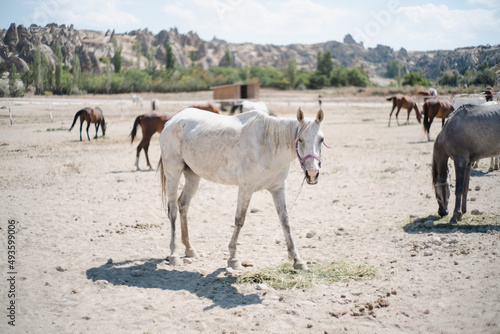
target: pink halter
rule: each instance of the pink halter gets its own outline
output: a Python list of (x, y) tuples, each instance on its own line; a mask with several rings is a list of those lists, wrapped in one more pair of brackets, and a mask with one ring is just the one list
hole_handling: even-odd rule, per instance
[[(307, 159), (312, 158), (318, 160), (319, 167), (321, 168), (321, 157), (317, 155), (313, 154), (309, 154), (307, 155), (303, 158), (300, 157), (298, 150), (298, 141), (296, 141), (296, 153), (300, 163), (303, 170), (305, 169), (305, 167), (304, 165)], [(328, 148), (332, 148), (330, 147), (323, 142), (323, 144)]]

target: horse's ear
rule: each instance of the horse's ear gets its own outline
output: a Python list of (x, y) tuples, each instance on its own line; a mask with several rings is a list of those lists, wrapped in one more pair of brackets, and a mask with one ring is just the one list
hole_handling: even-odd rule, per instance
[(300, 106), (297, 111), (297, 121), (298, 119), (299, 123), (302, 123), (304, 119), (304, 115), (302, 110)]
[(316, 120), (318, 123), (319, 124), (323, 121), (324, 117), (324, 113), (322, 109), (320, 108), (318, 111), (317, 115)]

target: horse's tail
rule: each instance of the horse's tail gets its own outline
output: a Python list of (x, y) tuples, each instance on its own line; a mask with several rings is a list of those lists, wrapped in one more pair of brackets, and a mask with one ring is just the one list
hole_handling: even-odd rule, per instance
[(166, 178), (164, 173), (163, 160), (161, 155), (160, 158), (158, 165), (157, 170), (159, 170), (161, 175), (160, 174), (162, 189), (162, 203), (164, 210), (167, 206), (167, 198), (166, 194), (167, 190), (167, 183)]
[(239, 107), (240, 109), (240, 114), (242, 111), (242, 106), (244, 106), (240, 103), (241, 104), (236, 104), (231, 107), (230, 114), (233, 114)]
[(71, 131), (75, 124), (77, 120), (81, 115), (84, 111), (84, 109), (79, 110), (77, 113), (76, 113), (72, 124), (68, 131)]
[(397, 106), (396, 105), (396, 96), (393, 96), (385, 99), (388, 101), (392, 101), (393, 103), (393, 107)]
[(424, 132), (428, 134), (429, 132), (430, 125), (429, 122), (429, 107), (428, 103), (424, 103), (423, 105), (424, 123)]
[(137, 128), (138, 126), (141, 122), (144, 115), (140, 115), (135, 119), (132, 130), (130, 134), (131, 138), (131, 142), (132, 144), (136, 136), (137, 132)]
[(422, 118), (420, 111), (419, 111), (417, 103), (415, 101), (415, 106), (414, 106), (416, 114), (417, 119), (420, 124), (421, 122), (421, 116)]

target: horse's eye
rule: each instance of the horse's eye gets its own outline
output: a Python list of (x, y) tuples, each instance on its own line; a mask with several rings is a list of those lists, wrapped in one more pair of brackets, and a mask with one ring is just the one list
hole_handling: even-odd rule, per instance
[(303, 141), (302, 139), (298, 139), (298, 140), (301, 144)]

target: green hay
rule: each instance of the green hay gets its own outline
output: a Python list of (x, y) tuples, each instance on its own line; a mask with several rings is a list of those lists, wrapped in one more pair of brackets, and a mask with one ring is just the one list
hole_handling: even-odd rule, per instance
[(330, 262), (326, 263), (318, 263), (308, 264), (309, 270), (299, 270), (293, 269), (291, 263), (286, 263), (276, 267), (264, 268), (258, 271), (244, 273), (236, 278), (235, 284), (264, 284), (275, 289), (282, 290), (288, 290), (302, 288), (307, 288), (322, 284), (326, 285), (338, 282), (346, 282), (352, 280), (358, 281), (373, 278), (375, 274), (375, 267), (365, 264), (354, 264), (342, 262)]

